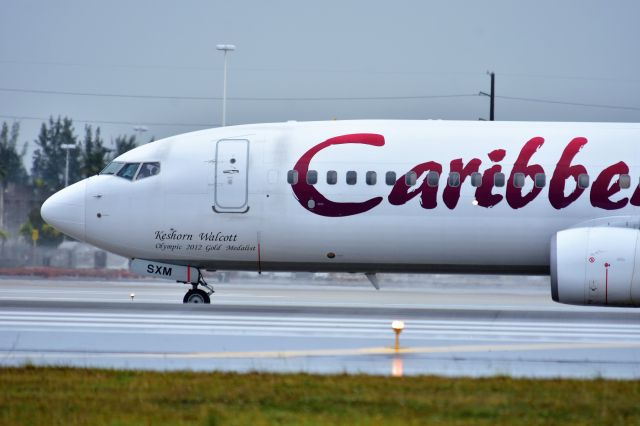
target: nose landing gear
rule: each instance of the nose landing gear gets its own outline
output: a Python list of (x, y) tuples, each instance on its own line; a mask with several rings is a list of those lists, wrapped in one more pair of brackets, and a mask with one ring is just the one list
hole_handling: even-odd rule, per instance
[[(198, 282), (190, 284), (194, 287), (188, 291), (185, 295), (183, 299), (183, 303), (210, 304), (210, 295), (214, 294), (214, 289), (205, 281), (201, 274), (199, 274)], [(206, 291), (198, 287), (199, 285), (207, 290)]]

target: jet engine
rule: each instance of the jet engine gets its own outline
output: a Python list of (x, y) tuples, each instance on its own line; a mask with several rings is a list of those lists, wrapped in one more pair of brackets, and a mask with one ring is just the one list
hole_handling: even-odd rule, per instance
[(640, 307), (640, 230), (631, 228), (601, 227), (583, 227), (560, 231), (552, 238), (550, 255), (551, 285), (552, 299), (557, 302), (576, 305), (623, 306)]

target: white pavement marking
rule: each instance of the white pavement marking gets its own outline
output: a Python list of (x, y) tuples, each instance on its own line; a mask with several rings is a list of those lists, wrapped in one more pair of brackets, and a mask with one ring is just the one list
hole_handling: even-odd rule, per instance
[[(347, 337), (356, 338), (386, 337), (390, 334), (389, 321), (374, 319), (306, 317), (288, 316), (284, 318), (271, 316), (212, 315), (200, 314), (186, 315), (164, 314), (88, 313), (5, 311), (0, 313), (0, 330), (5, 332), (32, 331), (48, 331), (83, 332), (95, 330), (127, 333), (137, 331), (148, 333), (184, 333), (238, 335), (305, 336)], [(597, 341), (640, 341), (640, 325), (630, 324), (611, 324), (509, 321), (423, 320), (407, 320), (407, 327), (403, 333), (403, 338), (416, 339), (445, 338), (449, 340), (485, 339), (490, 340), (518, 340), (529, 339)]]

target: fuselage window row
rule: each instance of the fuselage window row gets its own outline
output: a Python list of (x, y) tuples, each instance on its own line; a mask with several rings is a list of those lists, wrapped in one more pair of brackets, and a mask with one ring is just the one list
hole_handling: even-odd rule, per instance
[[(545, 173), (538, 173), (532, 176), (519, 172), (512, 175), (511, 184), (516, 188), (525, 188), (527, 178), (531, 178), (534, 188), (544, 188), (547, 184), (547, 177)], [(440, 180), (440, 173), (430, 170), (426, 175), (425, 180), (428, 187), (438, 187)], [(459, 187), (463, 181), (459, 172), (450, 172), (445, 183), (451, 187)], [(412, 187), (418, 183), (418, 174), (414, 171), (409, 171), (403, 176), (405, 185)], [(498, 187), (505, 187), (507, 180), (505, 174), (501, 172), (493, 173), (493, 186)], [(469, 174), (471, 187), (480, 187), (483, 183), (483, 175), (478, 172)], [(631, 177), (627, 174), (620, 174), (617, 182), (622, 190), (631, 187)], [(590, 178), (588, 174), (579, 174), (577, 178), (577, 186), (582, 189), (588, 188), (590, 184)], [(307, 184), (314, 185), (318, 183), (318, 170), (308, 170), (305, 180)], [(350, 170), (345, 173), (345, 184), (350, 185), (357, 185), (357, 171)], [(365, 174), (365, 181), (366, 185), (372, 186), (377, 184), (377, 172), (368, 170)], [(338, 172), (330, 169), (326, 174), (326, 183), (335, 186), (338, 182)], [(288, 170), (287, 175), (287, 183), (294, 185), (299, 182), (299, 174), (297, 170)], [(397, 183), (397, 173), (389, 170), (385, 175), (385, 185), (392, 186)], [(159, 163), (144, 163), (157, 165), (159, 170)]]

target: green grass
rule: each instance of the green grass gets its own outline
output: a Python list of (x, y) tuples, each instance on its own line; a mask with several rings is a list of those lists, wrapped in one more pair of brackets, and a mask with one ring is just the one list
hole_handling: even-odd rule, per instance
[(360, 375), (252, 374), (177, 372), (166, 373), (86, 369), (25, 367), (0, 369), (0, 424), (55, 425), (147, 425), (246, 425), (289, 424), (304, 425), (327, 424), (371, 425), (466, 424), (490, 425), (499, 424), (640, 424), (640, 381), (581, 380), (523, 380), (500, 377), (487, 379), (453, 379), (434, 377), (377, 377)]

